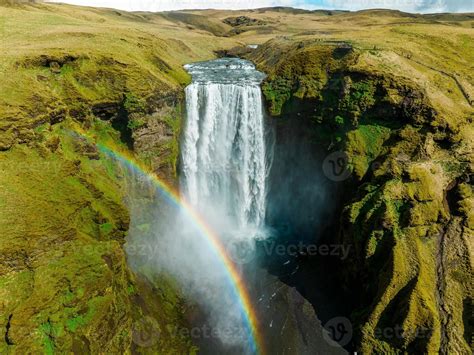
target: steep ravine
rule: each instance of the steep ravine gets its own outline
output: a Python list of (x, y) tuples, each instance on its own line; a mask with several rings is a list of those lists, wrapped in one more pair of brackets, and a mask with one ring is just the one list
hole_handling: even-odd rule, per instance
[[(147, 212), (131, 219), (134, 206), (125, 198), (130, 191), (130, 174), (109, 151), (140, 161), (149, 171), (170, 182), (175, 182), (184, 85), (190, 81), (181, 64), (213, 57), (214, 50), (242, 43), (241, 38), (220, 37), (182, 25), (161, 22), (161, 15), (130, 14), (120, 11), (45, 4), (0, 8), (5, 24), (5, 50), (1, 53), (0, 138), (0, 300), (0, 353), (124, 352), (141, 353), (190, 353), (197, 352), (187, 328), (193, 321), (193, 305), (186, 303), (170, 276), (149, 272), (146, 259), (131, 266), (125, 252), (144, 255), (143, 251), (126, 249), (126, 236), (135, 230), (145, 238), (152, 233)], [(469, 344), (472, 339), (472, 263), (474, 211), (472, 158), (473, 111), (464, 91), (435, 78), (439, 73), (431, 57), (429, 66), (417, 66), (425, 60), (416, 56), (431, 47), (426, 44), (404, 58), (392, 43), (410, 43), (411, 50), (427, 39), (446, 45), (432, 48), (434, 54), (445, 51), (443, 73), (451, 69), (465, 73), (463, 57), (469, 62), (470, 44), (452, 30), (464, 27), (442, 23), (421, 30), (414, 25), (390, 28), (381, 34), (391, 38), (385, 51), (369, 34), (377, 34), (381, 23), (367, 29), (365, 49), (348, 42), (321, 41), (320, 36), (353, 37), (352, 27), (362, 23), (348, 19), (350, 32), (343, 33), (333, 13), (335, 32), (294, 35), (276, 38), (254, 50), (246, 48), (240, 53), (253, 61), (268, 77), (262, 88), (275, 124), (299, 126), (280, 130), (283, 141), (305, 143), (304, 153), (313, 154), (310, 164), (315, 170), (328, 153), (345, 151), (351, 175), (341, 182), (328, 181), (329, 196), (334, 198), (334, 210), (322, 217), (318, 208), (306, 210), (304, 218), (292, 208), (275, 211), (275, 216), (289, 216), (305, 230), (291, 235), (350, 248), (345, 260), (303, 256), (290, 261), (290, 278), (281, 267), (286, 260), (265, 267), (299, 292), (280, 292), (278, 303), (290, 306), (292, 330), (317, 315), (324, 324), (335, 317), (349, 318), (354, 333), (346, 347), (368, 353), (407, 351), (422, 352), (470, 353)], [(144, 205), (156, 203), (154, 189), (139, 188), (136, 195)], [(301, 170), (298, 149), (282, 152), (281, 158), (293, 160), (292, 169)], [(314, 349), (312, 328), (307, 327), (296, 340)], [(436, 31), (459, 39), (463, 47), (438, 40), (444, 35), (430, 36)], [(379, 20), (384, 15), (363, 13), (363, 19)], [(327, 178), (319, 170), (315, 184)], [(293, 180), (311, 187), (312, 180)], [(326, 303), (328, 296), (335, 304), (330, 307)], [(281, 181), (284, 168), (279, 160)], [(318, 222), (326, 218), (326, 228)], [(303, 129), (305, 140), (298, 139)], [(298, 41), (311, 36), (314, 40)]]
[[(457, 128), (444, 122), (421, 88), (408, 80), (381, 73), (358, 69), (361, 54), (346, 47), (319, 47), (311, 45), (298, 47), (294, 58), (278, 59), (274, 71), (262, 65), (271, 75), (263, 86), (270, 112), (280, 117), (274, 118), (282, 155), (276, 157), (275, 167), (291, 160), (293, 169), (315, 169), (314, 181), (300, 181), (294, 176), (304, 176), (303, 172), (290, 170), (283, 178), (279, 170), (274, 185), (300, 186), (303, 190), (324, 186), (324, 192), (304, 213), (314, 213), (313, 218), (301, 218), (300, 203), (285, 211), (273, 211), (275, 221), (284, 216), (293, 229), (300, 223), (299, 231), (291, 233), (307, 243), (338, 244), (350, 251), (346, 259), (313, 257), (293, 260), (289, 267), (299, 270), (288, 278), (288, 267), (281, 269), (286, 260), (267, 266), (280, 279), (294, 287), (311, 302), (322, 324), (340, 317), (349, 318), (355, 336), (345, 347), (365, 351), (467, 351), (469, 330), (465, 319), (469, 310), (472, 294), (467, 282), (472, 274), (469, 263), (468, 235), (472, 232), (472, 219), (469, 215), (469, 207), (472, 202), (472, 187), (469, 183), (470, 169), (464, 155), (453, 162), (451, 158), (452, 149), (466, 149), (457, 143)], [(176, 173), (177, 139), (180, 127), (177, 120), (180, 116), (182, 95), (178, 95), (175, 99), (167, 100), (150, 115), (137, 114), (138, 125), (132, 128), (136, 153), (151, 163), (157, 173), (173, 182)], [(316, 168), (322, 166), (327, 156), (338, 151), (344, 151), (351, 174), (344, 181), (334, 181)], [(291, 199), (284, 203), (276, 197), (275, 205), (292, 206)], [(307, 62), (308, 51), (312, 52), (315, 62)], [(309, 152), (314, 162), (302, 162)], [(296, 143), (305, 148), (284, 147)], [(453, 243), (445, 243), (448, 235)], [(451, 263), (447, 274), (446, 262)], [(463, 323), (467, 329), (458, 329)]]
[[(271, 50), (271, 43), (249, 56), (270, 76), (263, 88), (270, 109), (282, 142), (307, 142), (303, 155), (296, 149), (279, 158), (293, 160), (312, 152), (310, 164), (315, 169), (323, 163), (325, 155), (340, 150), (346, 152), (352, 175), (342, 182), (332, 181), (318, 171), (314, 184), (324, 181), (334, 204), (334, 213), (328, 212), (326, 202), (314, 205), (315, 225), (295, 210), (275, 211), (275, 216), (293, 214), (293, 222), (302, 226), (296, 235), (330, 244), (340, 243), (351, 249), (347, 259), (304, 258), (290, 263), (302, 268), (296, 277), (286, 278), (281, 269), (269, 269), (310, 300), (323, 323), (335, 317), (349, 317), (354, 331), (354, 337), (348, 346), (365, 352), (386, 350), (449, 351), (466, 352), (469, 333), (468, 323), (471, 306), (469, 239), (472, 235), (472, 191), (469, 155), (457, 136), (463, 128), (445, 124), (419, 87), (407, 80), (356, 68), (360, 55), (345, 48), (302, 46), (294, 51), (296, 57), (276, 58), (273, 69), (258, 60), (260, 51)], [(26, 134), (19, 143), (3, 152), (2, 183), (9, 187), (2, 196), (8, 205), (23, 204), (21, 213), (11, 214), (2, 227), (12, 238), (8, 250), (3, 250), (2, 281), (9, 285), (5, 299), (15, 300), (2, 305), (5, 328), (3, 348), (59, 350), (73, 347), (79, 350), (133, 348), (144, 349), (192, 349), (191, 339), (174, 339), (164, 331), (158, 343), (136, 338), (162, 328), (158, 322), (187, 325), (174, 284), (159, 276), (153, 284), (136, 278), (128, 269), (122, 246), (129, 221), (127, 207), (121, 199), (124, 187), (119, 172), (100, 170), (99, 166), (110, 164), (109, 158), (98, 150), (93, 140), (68, 134), (78, 124), (101, 142), (123, 142), (122, 149), (131, 144), (137, 156), (162, 178), (175, 182), (183, 95), (178, 89), (144, 101), (127, 92), (117, 101), (71, 109), (58, 116), (51, 113), (46, 122), (29, 128), (30, 138)], [(22, 160), (21, 171), (31, 181), (30, 185), (18, 181), (10, 162)], [(382, 338), (378, 329), (394, 329), (398, 326), (406, 330), (397, 338)], [(49, 274), (52, 259), (56, 268), (75, 270), (71, 275)], [(332, 278), (322, 294), (316, 293), (327, 280), (318, 280), (322, 268)], [(333, 307), (324, 306), (324, 299), (337, 294), (341, 300), (351, 298), (350, 304), (336, 299)], [(124, 113), (127, 118), (126, 124), (106, 124)], [(14, 226), (24, 225), (21, 221), (36, 221), (26, 230), (14, 230)], [(429, 329), (429, 334), (416, 337), (411, 334), (414, 329)], [(41, 239), (41, 245), (25, 242), (24, 235)], [(132, 226), (146, 235), (146, 225), (136, 221)], [(63, 221), (76, 218), (77, 225), (64, 226)], [(88, 300), (83, 296), (90, 288), (94, 297)], [(18, 250), (11, 249), (12, 240), (17, 241)], [(326, 226), (318, 226), (320, 218), (326, 220)], [(55, 231), (56, 238), (50, 239), (49, 230)], [(100, 332), (107, 323), (108, 334)], [(295, 161), (293, 169), (303, 168)], [(64, 295), (58, 293), (68, 284)], [(303, 182), (311, 189), (311, 180)], [(145, 193), (144, 200), (154, 200)], [(319, 208), (328, 213), (324, 218)], [(48, 180), (50, 187), (40, 183)], [(288, 176), (298, 176), (293, 170)], [(303, 132), (306, 139), (298, 139)], [(59, 202), (61, 210), (54, 209)]]
[[(286, 259), (267, 266), (269, 270), (308, 299), (323, 324), (336, 317), (349, 317), (354, 331), (354, 339), (346, 347), (368, 351), (406, 349), (431, 350), (439, 348), (465, 352), (469, 330), (459, 328), (469, 311), (471, 296), (467, 281), (472, 273), (469, 264), (468, 238), (472, 233), (472, 218), (469, 214), (472, 203), (472, 186), (467, 182), (470, 174), (465, 155), (453, 163), (446, 155), (456, 138), (451, 127), (434, 128), (426, 123), (433, 119), (434, 110), (416, 87), (406, 81), (352, 69), (357, 56), (347, 49), (300, 47), (294, 54), (307, 58), (305, 51), (316, 50), (315, 63), (279, 58), (274, 71), (254, 59), (270, 75), (263, 89), (271, 113), (278, 114), (273, 120), (281, 154), (276, 154), (273, 198), (276, 206), (291, 206), (292, 199), (275, 193), (279, 186), (287, 186), (289, 194), (297, 192), (305, 196), (295, 208), (273, 209), (273, 219), (278, 220), (283, 216), (298, 230), (290, 234), (311, 243), (340, 244), (349, 248), (348, 258), (300, 258), (281, 268)], [(97, 245), (102, 261), (117, 275), (126, 275), (123, 280), (112, 275), (104, 277), (118, 283), (110, 301), (116, 311), (109, 316), (123, 321), (109, 328), (110, 334), (97, 339), (93, 336), (106, 320), (107, 306), (95, 303), (95, 314), (86, 314), (90, 300), (81, 298), (86, 284), (99, 290), (97, 281), (84, 282), (68, 276), (61, 280), (72, 283), (64, 301), (72, 314), (65, 314), (60, 305), (56, 314), (44, 305), (48, 318), (38, 316), (40, 333), (29, 342), (23, 342), (30, 329), (20, 332), (24, 325), (21, 294), (32, 289), (42, 298), (35, 272), (43, 263), (36, 252), (20, 247), (25, 256), (24, 268), (18, 267), (18, 254), (7, 260), (16, 267), (7, 272), (11, 275), (30, 269), (18, 286), (17, 303), (5, 311), (5, 346), (60, 350), (73, 346), (78, 349), (93, 350), (98, 343), (108, 348), (159, 349), (193, 348), (190, 338), (173, 339), (173, 335), (163, 332), (158, 343), (139, 339), (164, 328), (159, 324), (187, 324), (173, 285), (160, 275), (148, 274), (155, 285), (137, 278), (128, 270), (121, 246), (129, 221), (123, 201), (108, 202), (101, 191), (107, 185), (114, 189), (110, 196), (122, 195), (123, 184), (117, 181), (118, 174), (106, 175), (109, 182), (95, 187), (104, 176), (96, 164), (109, 164), (91, 140), (66, 134), (77, 121), (101, 141), (122, 141), (124, 145), (132, 146), (137, 156), (162, 178), (171, 182), (175, 180), (184, 93), (176, 90), (146, 101), (128, 93), (115, 103), (66, 112), (62, 124), (53, 120), (35, 133), (37, 138), (3, 152), (4, 156), (16, 155), (24, 160), (23, 171), (38, 182), (58, 173), (57, 192), (62, 180), (81, 181), (71, 202), (64, 193), (50, 203), (77, 204), (78, 191), (83, 191), (86, 215), (78, 220), (79, 225), (98, 236), (98, 241), (84, 240), (85, 245)], [(332, 181), (319, 170), (328, 154), (338, 150), (346, 151), (353, 174), (342, 182)], [(434, 333), (419, 340), (408, 333), (396, 339), (380, 339), (378, 329), (395, 329), (397, 325), (409, 329), (433, 329)], [(346, 53), (349, 57), (331, 64), (333, 68), (321, 72), (328, 57), (334, 58), (333, 51)], [(146, 216), (131, 224), (146, 238), (147, 233)], [(89, 218), (88, 206), (92, 204), (92, 212), (100, 207), (101, 202), (107, 206), (96, 218)], [(103, 253), (109, 235), (117, 241), (112, 252)], [(283, 303), (289, 306), (301, 304), (290, 292)], [(141, 190), (142, 202), (155, 203), (152, 196)], [(24, 194), (12, 185), (13, 177), (8, 182), (17, 199)], [(44, 292), (57, 292), (62, 286), (52, 284)], [(39, 213), (25, 209), (25, 221)], [(323, 193), (312, 197), (303, 192), (316, 189)], [(104, 290), (97, 293), (99, 300), (107, 296), (106, 280)], [(38, 190), (40, 200), (54, 192)], [(124, 113), (127, 124), (113, 122)], [(57, 261), (71, 265), (66, 253)], [(97, 266), (77, 266), (82, 270), (101, 269)], [(87, 246), (84, 256), (84, 260), (90, 260), (90, 250)], [(176, 304), (176, 310), (168, 308), (169, 300)], [(425, 162), (428, 156), (440, 164)], [(303, 171), (289, 171), (284, 175), (285, 167)], [(303, 172), (315, 173), (311, 180)], [(19, 225), (18, 221), (9, 221), (10, 226)], [(313, 314), (305, 308), (305, 318)], [(452, 181), (458, 182), (446, 193)], [(297, 265), (300, 271), (291, 275)], [(438, 177), (445, 182), (439, 187)], [(122, 332), (124, 338), (115, 338)], [(305, 209), (303, 218), (300, 209)]]

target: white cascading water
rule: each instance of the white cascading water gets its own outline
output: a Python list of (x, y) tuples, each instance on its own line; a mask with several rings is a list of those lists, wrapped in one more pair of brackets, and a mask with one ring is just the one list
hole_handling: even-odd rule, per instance
[(216, 60), (188, 65), (186, 69), (192, 74), (193, 81), (186, 89), (186, 102), (187, 116), (181, 148), (182, 160), (182, 173), (181, 188), (184, 195), (197, 210), (217, 229), (235, 234), (255, 236), (264, 221), (265, 211), (267, 166), (266, 161), (264, 120), (260, 84), (265, 75), (255, 70), (253, 63), (239, 59), (224, 58)]

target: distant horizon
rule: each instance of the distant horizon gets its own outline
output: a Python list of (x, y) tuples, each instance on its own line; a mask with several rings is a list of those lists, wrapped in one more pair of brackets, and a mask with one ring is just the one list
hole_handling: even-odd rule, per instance
[(253, 10), (263, 8), (289, 8), (312, 11), (349, 11), (353, 12), (365, 10), (392, 10), (415, 14), (469, 13), (474, 13), (474, 0), (356, 0), (352, 1), (340, 0), (222, 0), (102, 0), (46, 0), (47, 3), (62, 3), (74, 5), (116, 9), (133, 12), (135, 11), (156, 12), (187, 10)]

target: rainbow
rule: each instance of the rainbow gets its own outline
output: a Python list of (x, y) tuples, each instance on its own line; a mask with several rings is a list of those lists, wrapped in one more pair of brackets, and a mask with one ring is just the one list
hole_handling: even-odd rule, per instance
[(245, 327), (249, 334), (249, 343), (251, 349), (254, 354), (265, 354), (263, 337), (259, 329), (259, 324), (256, 311), (253, 307), (248, 291), (242, 278), (234, 263), (229, 257), (225, 246), (217, 235), (207, 223), (184, 198), (180, 196), (179, 192), (168, 184), (159, 178), (145, 166), (137, 161), (130, 153), (118, 148), (114, 149), (112, 145), (108, 146), (103, 143), (97, 143), (95, 137), (89, 134), (80, 128), (76, 127), (71, 133), (89, 140), (93, 140), (98, 149), (103, 153), (114, 158), (133, 170), (133, 171), (145, 175), (162, 194), (180, 210), (182, 211), (204, 238), (208, 245), (215, 255), (217, 259), (224, 266), (233, 295), (238, 302), (245, 322)]

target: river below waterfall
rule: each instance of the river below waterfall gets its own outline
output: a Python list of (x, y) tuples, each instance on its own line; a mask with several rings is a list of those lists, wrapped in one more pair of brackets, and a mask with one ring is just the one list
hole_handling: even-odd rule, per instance
[[(185, 67), (192, 76), (192, 82), (186, 89), (186, 117), (181, 144), (180, 185), (182, 195), (205, 220), (218, 236), (239, 273), (249, 293), (249, 302), (258, 320), (258, 332), (263, 340), (265, 351), (272, 354), (314, 354), (343, 353), (344, 351), (326, 336), (312, 306), (296, 289), (281, 281), (281, 273), (270, 274), (268, 269), (273, 260), (285, 267), (290, 275), (298, 273), (299, 266), (294, 264), (295, 258), (282, 261), (282, 254), (277, 251), (285, 246), (274, 244), (276, 231), (266, 224), (270, 174), (274, 157), (275, 133), (272, 123), (266, 118), (260, 85), (266, 75), (257, 71), (251, 62), (234, 58), (224, 58), (215, 60), (191, 64)], [(201, 329), (207, 324), (212, 329), (222, 327), (232, 330), (223, 336), (197, 336), (195, 340), (202, 354), (236, 354), (251, 353), (255, 351), (246, 345), (246, 339), (231, 333), (240, 333), (239, 328), (245, 320), (236, 315), (240, 311), (236, 305), (237, 300), (231, 297), (223, 301), (226, 286), (218, 284), (222, 278), (212, 276), (207, 282), (208, 291), (218, 296), (201, 303), (200, 311), (190, 317), (194, 327)], [(196, 268), (201, 262), (196, 258)], [(201, 299), (204, 293), (198, 293)]]

